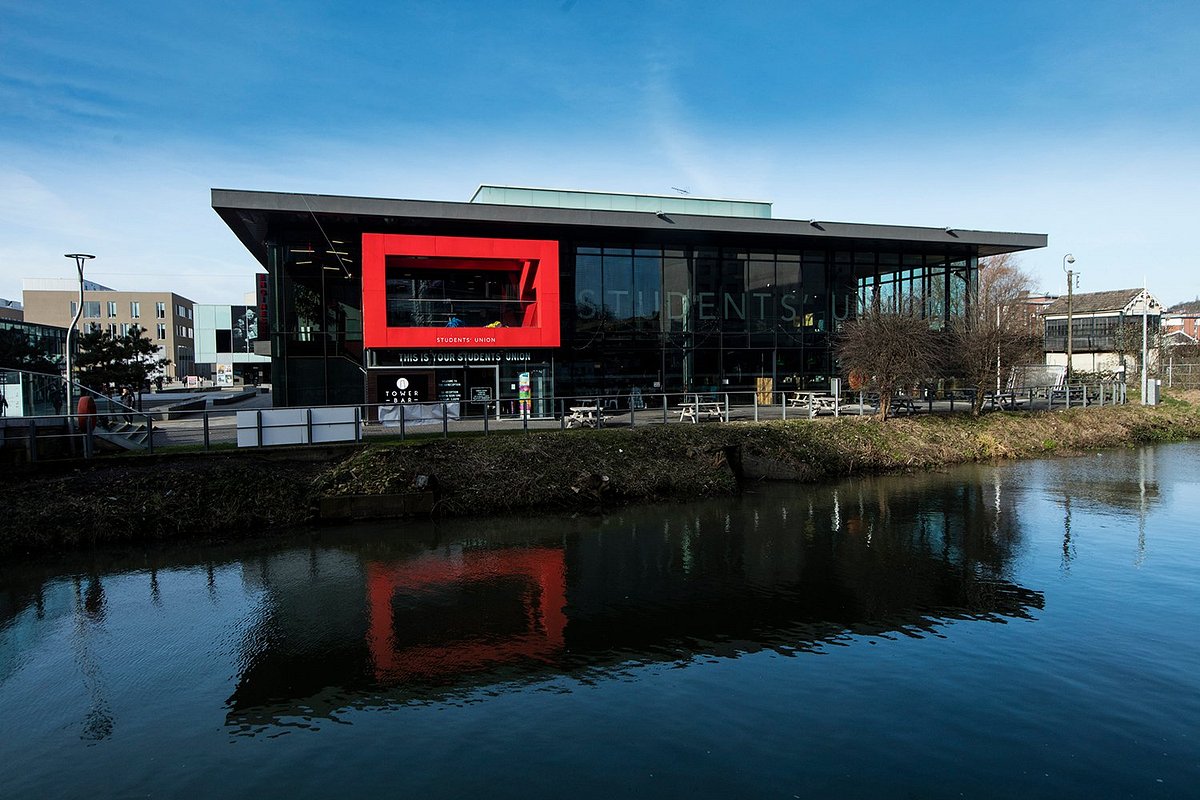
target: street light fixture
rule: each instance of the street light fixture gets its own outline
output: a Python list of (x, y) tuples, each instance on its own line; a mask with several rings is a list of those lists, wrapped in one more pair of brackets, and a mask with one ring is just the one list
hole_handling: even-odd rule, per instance
[(1069, 253), (1063, 257), (1063, 269), (1067, 276), (1067, 331), (1066, 354), (1066, 371), (1065, 382), (1069, 386), (1072, 368), (1073, 350), (1073, 317), (1072, 313), (1073, 285), (1076, 278), (1076, 272), (1067, 268), (1067, 264), (1075, 264), (1075, 257)]
[(75, 261), (78, 275), (79, 289), (79, 297), (75, 314), (67, 333), (66, 348), (66, 389), (65, 396), (67, 413), (71, 414), (72, 404), (73, 373), (72, 368), (72, 338), (79, 320), (83, 313), (84, 283), (83, 271), (85, 262), (94, 259), (95, 255), (80, 253), (71, 253), (64, 256)]

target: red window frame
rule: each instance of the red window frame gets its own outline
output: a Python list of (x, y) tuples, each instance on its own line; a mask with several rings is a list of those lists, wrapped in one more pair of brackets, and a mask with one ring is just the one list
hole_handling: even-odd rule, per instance
[[(560, 346), (559, 243), (553, 240), (536, 240), (364, 233), (362, 239), (363, 269), (363, 324), (364, 346), (370, 348), (486, 349), (556, 347)], [(386, 263), (388, 256), (437, 258), (441, 269), (479, 269), (482, 262), (494, 261), (498, 266), (520, 262), (519, 286), (522, 297), (530, 300), (520, 327), (481, 328), (477, 327), (391, 327), (387, 326)], [(464, 260), (461, 265), (455, 265), (455, 259)]]

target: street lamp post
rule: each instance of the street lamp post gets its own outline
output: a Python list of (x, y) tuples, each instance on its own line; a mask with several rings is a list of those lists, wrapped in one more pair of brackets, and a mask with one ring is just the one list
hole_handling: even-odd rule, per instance
[(1066, 353), (1066, 383), (1069, 387), (1072, 368), (1073, 350), (1073, 316), (1072, 312), (1073, 286), (1076, 275), (1074, 271), (1067, 268), (1067, 264), (1075, 264), (1075, 257), (1069, 253), (1063, 257), (1063, 269), (1067, 276), (1067, 330)]
[(94, 259), (95, 255), (80, 253), (71, 253), (64, 256), (75, 260), (79, 285), (79, 292), (76, 312), (67, 333), (66, 346), (66, 388), (65, 397), (67, 414), (71, 414), (72, 404), (73, 373), (72, 368), (72, 338), (79, 320), (83, 313), (84, 283), (83, 271), (85, 261)]

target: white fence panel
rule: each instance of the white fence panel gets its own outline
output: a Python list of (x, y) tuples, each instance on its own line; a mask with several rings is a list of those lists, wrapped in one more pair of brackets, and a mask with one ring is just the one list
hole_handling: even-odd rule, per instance
[(237, 412), (237, 443), (239, 447), (247, 447), (355, 441), (361, 438), (361, 421), (356, 406), (344, 407), (316, 408), (289, 408), (241, 411)]

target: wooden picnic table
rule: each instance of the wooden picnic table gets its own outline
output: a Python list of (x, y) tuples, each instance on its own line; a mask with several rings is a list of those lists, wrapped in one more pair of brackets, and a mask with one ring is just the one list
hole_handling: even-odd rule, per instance
[(795, 392), (789, 403), (792, 408), (806, 408), (810, 417), (814, 417), (821, 411), (835, 412), (836, 408), (836, 399), (833, 395), (823, 392), (799, 390)]
[(705, 416), (709, 418), (721, 418), (723, 414), (723, 403), (715, 401), (697, 401), (682, 402), (679, 407), (680, 415), (680, 422), (690, 419), (693, 423), (697, 423), (700, 416)]
[(572, 428), (577, 426), (597, 428), (603, 425), (603, 417), (599, 405), (581, 405), (568, 408), (569, 413), (565, 416), (565, 427)]

